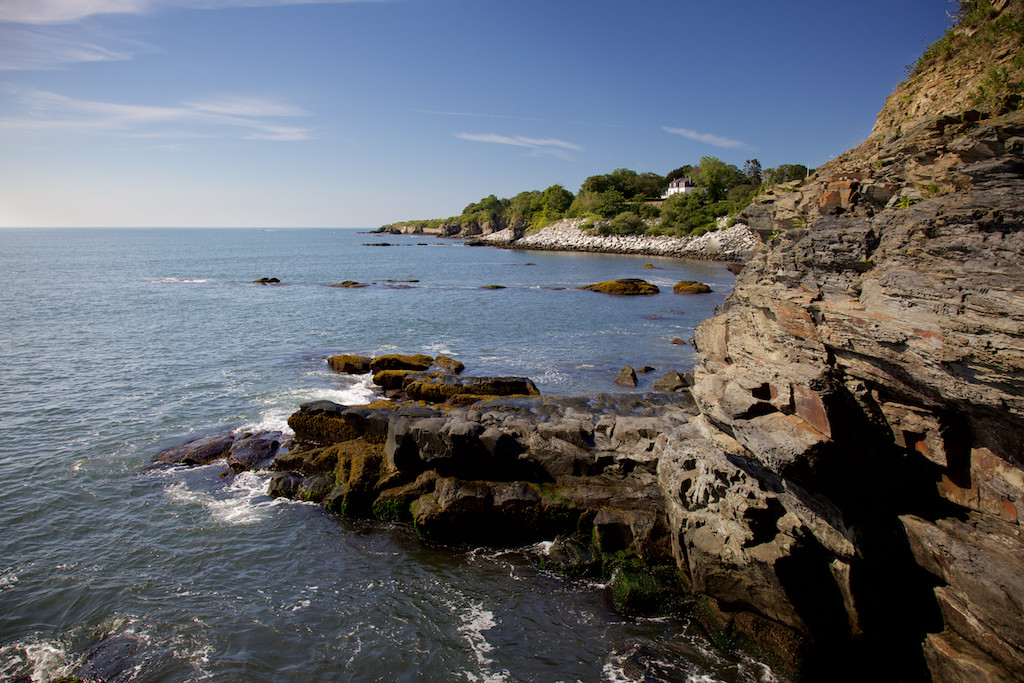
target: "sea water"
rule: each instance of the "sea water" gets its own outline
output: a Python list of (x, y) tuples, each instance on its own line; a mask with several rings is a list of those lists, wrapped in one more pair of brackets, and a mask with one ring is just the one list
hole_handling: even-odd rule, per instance
[[(721, 655), (682, 619), (631, 619), (614, 614), (603, 587), (564, 580), (540, 570), (524, 552), (441, 547), (424, 543), (407, 526), (337, 518), (315, 505), (270, 499), (264, 472), (224, 476), (225, 465), (149, 470), (154, 454), (192, 437), (223, 429), (286, 428), (285, 419), (303, 402), (319, 398), (357, 405), (374, 397), (369, 378), (332, 374), (324, 360), (333, 353), (443, 353), (466, 363), (467, 373), (530, 376), (545, 395), (627, 391), (611, 382), (622, 365), (651, 366), (639, 389), (668, 370), (686, 371), (695, 363), (692, 347), (680, 345), (731, 289), (733, 278), (723, 265), (635, 257), (498, 250), (431, 238), (366, 234), (351, 230), (82, 230), (0, 230), (0, 680), (48, 681), (71, 672), (89, 646), (106, 641), (118, 681), (626, 681), (639, 661), (657, 681), (764, 681), (772, 675), (759, 663)], [(663, 288), (657, 296), (624, 298), (573, 289), (595, 281), (639, 276)], [(714, 294), (687, 298), (670, 293), (676, 280), (707, 281)], [(329, 288), (346, 279), (368, 284), (361, 288)], [(260, 277), (279, 277), (282, 285), (252, 285)]]

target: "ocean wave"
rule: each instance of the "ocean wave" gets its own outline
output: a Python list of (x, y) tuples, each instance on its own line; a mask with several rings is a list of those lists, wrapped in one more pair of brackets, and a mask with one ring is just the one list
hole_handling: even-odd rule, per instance
[[(287, 389), (260, 400), (263, 405), (258, 418), (242, 425), (235, 431), (240, 432), (279, 431), (285, 434), (293, 434), (287, 423), (288, 417), (296, 411), (301, 404), (312, 401), (325, 400), (344, 405), (362, 405), (378, 399), (371, 374), (353, 376), (348, 386), (334, 387), (306, 387)], [(337, 375), (330, 375), (333, 380)]]
[(56, 640), (44, 640), (36, 642), (16, 642), (0, 648), (0, 680), (27, 680), (37, 683), (51, 681), (70, 674), (77, 661), (67, 649), (66, 645)]
[(232, 477), (217, 491), (207, 491), (190, 488), (186, 481), (176, 481), (168, 484), (165, 489), (167, 495), (171, 500), (184, 505), (199, 505), (206, 509), (212, 518), (223, 524), (234, 525), (245, 525), (254, 524), (266, 519), (275, 506), (290, 504), (308, 504), (300, 502), (271, 498), (267, 493), (268, 484), (271, 476), (269, 472), (246, 471)]
[(171, 284), (193, 284), (208, 283), (209, 281), (205, 279), (195, 279), (171, 277), (149, 280), (150, 283)]
[(17, 585), (19, 581), (19, 577), (17, 576), (13, 567), (9, 567), (0, 574), (0, 592), (13, 587)]

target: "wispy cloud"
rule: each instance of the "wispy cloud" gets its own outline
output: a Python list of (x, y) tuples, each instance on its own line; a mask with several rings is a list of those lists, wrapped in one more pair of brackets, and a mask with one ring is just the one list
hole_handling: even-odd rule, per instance
[(74, 63), (129, 60), (141, 52), (147, 52), (154, 49), (141, 43), (114, 36), (92, 27), (85, 29), (79, 27), (55, 26), (32, 27), (4, 24), (0, 24), (0, 71), (61, 69)]
[(72, 98), (56, 93), (36, 90), (24, 91), (6, 85), (1, 91), (14, 96), (21, 108), (20, 115), (0, 118), (0, 131), (30, 132), (35, 131), (76, 133), (83, 132), (138, 137), (174, 138), (231, 136), (254, 140), (295, 141), (313, 139), (311, 128), (284, 124), (275, 119), (308, 116), (309, 112), (285, 103), (251, 98), (225, 98), (208, 101), (192, 102), (174, 106), (154, 106), (105, 102)]
[(262, 7), (311, 4), (337, 4), (357, 2), (374, 2), (383, 0), (3, 0), (0, 4), (0, 22), (28, 24), (46, 24), (75, 22), (90, 16), (102, 14), (140, 14), (153, 12), (163, 9), (198, 9), (209, 10), (248, 7)]
[(455, 138), (471, 141), (501, 144), (528, 148), (536, 150), (551, 149), (556, 149), (576, 151), (584, 151), (581, 146), (566, 141), (555, 139), (543, 139), (518, 136), (507, 136), (494, 134), (455, 133)]
[(337, 4), (363, 2), (383, 2), (389, 0), (0, 0), (0, 70), (29, 70), (62, 69), (73, 63), (127, 60), (142, 52), (153, 51), (152, 47), (105, 30), (96, 19), (102, 15), (125, 14), (141, 15), (176, 9), (212, 10), (234, 8), (319, 4)]
[(414, 109), (415, 112), (434, 115), (454, 117), (483, 118), (503, 119), (512, 120), (542, 122), (544, 119), (503, 114), (482, 113), (451, 111), (426, 110), (422, 109)]
[(708, 133), (703, 133), (688, 129), (663, 126), (663, 130), (669, 133), (679, 135), (692, 140), (713, 146), (723, 148), (743, 148), (747, 147), (746, 143), (736, 140)]

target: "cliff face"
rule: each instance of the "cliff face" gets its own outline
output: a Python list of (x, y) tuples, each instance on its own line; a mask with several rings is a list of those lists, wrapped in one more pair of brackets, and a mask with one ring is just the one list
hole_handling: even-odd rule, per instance
[[(694, 336), (700, 359), (693, 389), (707, 446), (679, 443), (675, 462), (665, 461), (660, 472), (674, 531), (675, 556), (697, 586), (729, 608), (747, 610), (808, 636), (818, 652), (886, 654), (900, 662), (899, 676), (924, 676), (924, 662), (934, 680), (1020, 680), (1024, 675), (1024, 545), (1019, 530), (1024, 508), (1024, 112), (1016, 110), (1024, 2), (970, 4), (972, 24), (956, 28), (957, 44), (970, 59), (932, 59), (889, 99), (869, 140), (825, 166), (807, 181), (771, 192), (746, 212), (751, 226), (769, 237), (742, 272), (731, 297)], [(995, 68), (1011, 86), (995, 99), (978, 98), (977, 88)]]

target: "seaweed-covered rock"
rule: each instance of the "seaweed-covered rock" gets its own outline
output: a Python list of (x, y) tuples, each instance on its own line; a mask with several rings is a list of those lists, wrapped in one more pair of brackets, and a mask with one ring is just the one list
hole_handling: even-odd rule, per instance
[(370, 362), (370, 371), (375, 374), (385, 370), (426, 370), (434, 362), (432, 357), (422, 354), (388, 354), (376, 357)]
[(366, 356), (351, 354), (339, 354), (328, 358), (327, 362), (331, 369), (337, 372), (345, 374), (367, 374), (370, 370), (371, 358)]
[(581, 287), (579, 289), (588, 290), (611, 294), (632, 296), (635, 295), (651, 295), (658, 294), (661, 290), (656, 286), (644, 280), (635, 278), (628, 278), (601, 282)]
[(347, 280), (342, 282), (334, 284), (329, 285), (330, 287), (339, 288), (351, 288), (349, 289), (369, 287), (369, 283), (363, 283), (356, 281), (351, 280)]
[(283, 284), (278, 278), (274, 277), (265, 277), (252, 281), (252, 284), (269, 285), (278, 285)]
[(433, 365), (445, 372), (451, 374), (460, 374), (465, 370), (465, 365), (461, 362), (444, 355), (439, 355), (434, 358)]
[(443, 402), (456, 396), (469, 394), (482, 397), (491, 397), (521, 395), (532, 396), (540, 394), (533, 382), (527, 378), (506, 376), (498, 377), (467, 377), (445, 374), (439, 374), (434, 376), (424, 377), (415, 377), (405, 383), (403, 389), (411, 399), (438, 403)]
[(288, 425), (295, 433), (295, 439), (302, 443), (318, 445), (327, 445), (364, 437), (369, 441), (382, 442), (386, 434), (387, 415), (385, 411), (378, 411), (371, 408), (348, 407), (328, 401), (315, 401), (300, 405), (300, 410), (288, 417)]
[(679, 281), (673, 287), (674, 294), (688, 295), (712, 293), (713, 290), (706, 284), (695, 281)]

